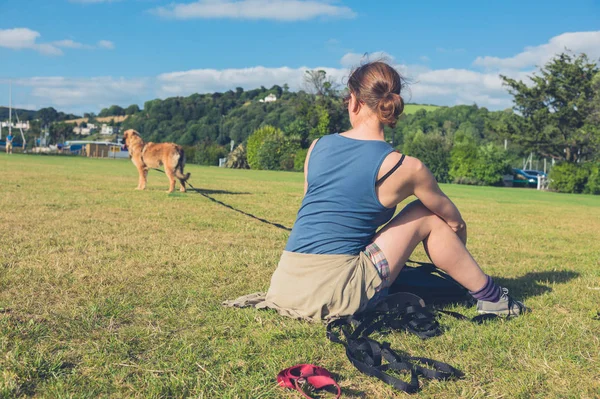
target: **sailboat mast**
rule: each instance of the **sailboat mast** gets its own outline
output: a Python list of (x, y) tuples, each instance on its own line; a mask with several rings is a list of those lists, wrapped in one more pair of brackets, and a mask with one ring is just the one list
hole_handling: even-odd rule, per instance
[(8, 125), (9, 132), (9, 136), (11, 135), (12, 123), (12, 83), (13, 82), (9, 81), (9, 127)]

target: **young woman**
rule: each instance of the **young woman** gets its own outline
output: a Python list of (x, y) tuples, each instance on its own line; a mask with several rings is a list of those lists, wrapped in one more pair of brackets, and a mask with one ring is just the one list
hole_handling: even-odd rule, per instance
[[(418, 244), (422, 242), (432, 262), (469, 290), (478, 303), (478, 312), (505, 315), (517, 315), (525, 310), (522, 303), (512, 300), (507, 290), (498, 286), (483, 272), (467, 250), (467, 227), (456, 206), (441, 190), (431, 172), (418, 159), (398, 153), (384, 139), (384, 124), (393, 128), (404, 106), (401, 96), (402, 78), (392, 67), (382, 62), (372, 62), (357, 68), (349, 77), (347, 106), (352, 129), (344, 133), (327, 135), (313, 142), (308, 152), (305, 163), (305, 195), (290, 237), (271, 282), (265, 301), (272, 307), (293, 316), (314, 319), (326, 319), (353, 314), (364, 310), (387, 293), (387, 289), (398, 276), (405, 263)], [(412, 194), (418, 198), (393, 217), (397, 205)]]

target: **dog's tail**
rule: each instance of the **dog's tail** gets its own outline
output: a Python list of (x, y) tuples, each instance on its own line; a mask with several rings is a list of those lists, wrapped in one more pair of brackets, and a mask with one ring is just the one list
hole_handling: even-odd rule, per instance
[(183, 149), (184, 148), (179, 147), (177, 150), (179, 157), (175, 170), (175, 176), (183, 183), (185, 183), (189, 178), (191, 174), (189, 172), (184, 174), (185, 160), (185, 153)]

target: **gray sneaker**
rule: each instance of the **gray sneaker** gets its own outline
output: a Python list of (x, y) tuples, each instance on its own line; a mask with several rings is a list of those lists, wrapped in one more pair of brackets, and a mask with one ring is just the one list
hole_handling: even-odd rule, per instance
[(517, 316), (527, 311), (527, 309), (523, 303), (515, 300), (508, 295), (508, 289), (502, 288), (503, 293), (499, 301), (495, 302), (483, 301), (479, 300), (477, 303), (477, 312), (480, 314), (494, 314), (500, 316)]

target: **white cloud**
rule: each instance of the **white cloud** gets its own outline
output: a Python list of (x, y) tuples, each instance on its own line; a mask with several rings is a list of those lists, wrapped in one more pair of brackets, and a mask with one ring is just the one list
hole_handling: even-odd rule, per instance
[(149, 97), (153, 96), (146, 78), (130, 79), (107, 77), (79, 78), (53, 77), (33, 77), (22, 79), (13, 80), (13, 97), (18, 101), (25, 101), (46, 106), (53, 106), (66, 111), (95, 111), (114, 104), (128, 104), (142, 102)]
[(39, 32), (26, 28), (14, 28), (12, 29), (0, 29), (0, 47), (3, 47), (15, 50), (30, 49), (38, 51), (43, 54), (48, 55), (61, 55), (62, 51), (57, 47), (47, 43), (41, 44), (36, 41), (41, 36)]
[(114, 43), (110, 41), (106, 40), (99, 40), (97, 44), (99, 48), (108, 49), (114, 49), (115, 47)]
[(110, 41), (106, 40), (102, 40), (98, 41), (96, 45), (89, 45), (77, 42), (70, 39), (55, 41), (51, 43), (53, 46), (61, 48), (78, 49), (85, 49), (89, 50), (96, 49), (114, 49), (115, 47), (114, 43)]
[[(291, 90), (298, 90), (302, 88), (304, 72), (308, 69), (323, 69), (338, 82), (344, 82), (350, 72), (348, 68), (306, 67), (292, 68), (288, 67), (270, 68), (260, 66), (251, 68), (229, 69), (199, 69), (166, 73), (154, 77), (134, 79), (103, 77), (88, 78), (40, 77), (13, 81), (14, 86), (26, 86), (30, 91), (26, 97), (19, 100), (46, 106), (54, 106), (65, 111), (80, 113), (99, 110), (113, 104), (124, 106), (134, 103), (141, 104), (151, 98), (164, 98), (174, 96), (185, 96), (194, 93), (220, 92), (240, 87), (252, 89), (257, 87), (288, 84)], [(419, 65), (400, 65), (396, 67), (413, 82), (403, 94), (405, 101), (443, 105), (470, 104), (475, 103), (495, 109), (510, 107), (510, 96), (502, 89), (497, 73), (483, 73), (460, 69), (431, 70)]]
[(51, 44), (45, 43), (41, 44), (37, 44), (32, 47), (31, 48), (45, 55), (51, 55), (56, 56), (63, 55), (63, 51), (61, 50), (57, 47)]
[(370, 53), (353, 53), (351, 52), (347, 53), (341, 58), (340, 63), (343, 66), (348, 68), (353, 67), (359, 66), (361, 63), (371, 61), (383, 60), (387, 62), (393, 62), (395, 58), (385, 52), (381, 51), (377, 51)]
[(114, 44), (106, 40), (100, 40), (96, 46), (88, 45), (69, 39), (60, 40), (48, 43), (38, 43), (38, 39), (42, 35), (38, 32), (27, 28), (15, 28), (11, 29), (0, 29), (0, 47), (8, 48), (14, 50), (28, 49), (37, 51), (42, 54), (47, 55), (63, 55), (62, 49), (93, 49), (97, 48), (114, 49)]
[(418, 76), (419, 81), (423, 83), (444, 85), (451, 84), (458, 84), (462, 85), (469, 84), (475, 84), (483, 86), (490, 89), (501, 89), (502, 87), (500, 77), (496, 74), (484, 74), (470, 70), (460, 69), (444, 69), (442, 70), (433, 70), (421, 73)]
[(284, 67), (274, 68), (259, 67), (217, 70), (213, 69), (199, 69), (161, 74), (157, 78), (158, 86), (158, 94), (162, 96), (185, 95), (197, 92), (209, 92), (229, 90), (239, 86), (250, 89), (262, 86), (269, 87), (276, 84), (281, 85), (287, 83), (293, 91), (302, 88), (304, 72), (309, 69), (324, 69), (328, 75), (333, 77), (336, 81), (341, 82), (343, 76), (348, 74), (347, 70), (323, 67), (309, 68), (305, 67), (295, 68)]
[(319, 17), (342, 18), (354, 18), (357, 14), (348, 7), (333, 4), (326, 0), (199, 0), (191, 3), (174, 3), (168, 6), (155, 8), (149, 11), (164, 18), (183, 19), (222, 19), (226, 18), (233, 19), (290, 21), (310, 20)]
[(0, 30), (0, 46), (15, 49), (27, 48), (31, 48), (35, 45), (36, 39), (40, 36), (39, 32), (34, 31), (27, 28), (16, 28), (10, 29)]
[(444, 69), (432, 70), (418, 66), (406, 66), (404, 73), (411, 83), (407, 89), (408, 92), (404, 94), (405, 100), (416, 103), (426, 103), (442, 105), (471, 104), (476, 103), (481, 106), (489, 107), (494, 109), (510, 107), (510, 97), (503, 87), (497, 73), (484, 73), (463, 69)]
[(53, 45), (57, 47), (75, 49), (90, 49), (94, 47), (87, 45), (68, 39), (64, 40), (63, 40), (52, 42), (52, 46)]
[[(307, 69), (323, 69), (338, 82), (345, 82), (350, 70), (347, 66), (360, 64), (363, 55), (359, 53), (347, 53), (340, 61), (341, 67), (278, 67), (272, 68), (261, 66), (233, 69), (196, 69), (164, 73), (154, 77), (129, 79), (108, 77), (80, 78), (55, 77), (22, 79), (12, 83), (16, 86), (24, 86), (28, 94), (17, 97), (17, 101), (44, 106), (54, 106), (64, 111), (75, 112), (97, 111), (104, 107), (114, 104), (125, 106), (134, 103), (140, 104), (149, 99), (229, 90), (239, 86), (247, 90), (257, 87), (288, 84), (293, 91), (302, 88), (304, 74)], [(510, 108), (512, 99), (503, 86), (497, 70), (480, 70), (460, 68), (432, 69), (425, 65), (409, 65), (395, 64), (396, 68), (412, 83), (403, 94), (405, 101), (443, 105), (476, 104), (494, 109)], [(12, 48), (30, 48), (44, 45), (35, 43), (38, 37), (37, 32), (27, 30), (16, 39), (14, 34), (0, 34), (0, 43), (11, 43)], [(516, 79), (525, 81), (535, 68), (526, 69), (508, 68), (525, 63), (495, 63), (502, 73)], [(46, 51), (61, 50), (56, 46), (77, 46), (70, 42), (63, 41), (50, 44)], [(393, 63), (393, 57), (383, 51), (369, 54), (369, 59), (378, 59), (383, 56)], [(590, 40), (588, 35), (582, 35), (581, 47)], [(519, 54), (514, 57), (499, 60), (519, 59)], [(554, 54), (546, 54), (542, 57), (550, 57)], [(556, 47), (558, 52), (564, 49)]]
[(547, 62), (558, 53), (564, 52), (566, 48), (576, 53), (585, 53), (593, 59), (600, 58), (600, 31), (590, 31), (588, 32), (579, 32), (565, 33), (551, 38), (548, 43), (536, 46), (527, 47), (520, 53), (512, 57), (504, 58), (489, 56), (477, 57), (473, 64), (491, 69), (520, 69), (541, 66)]

